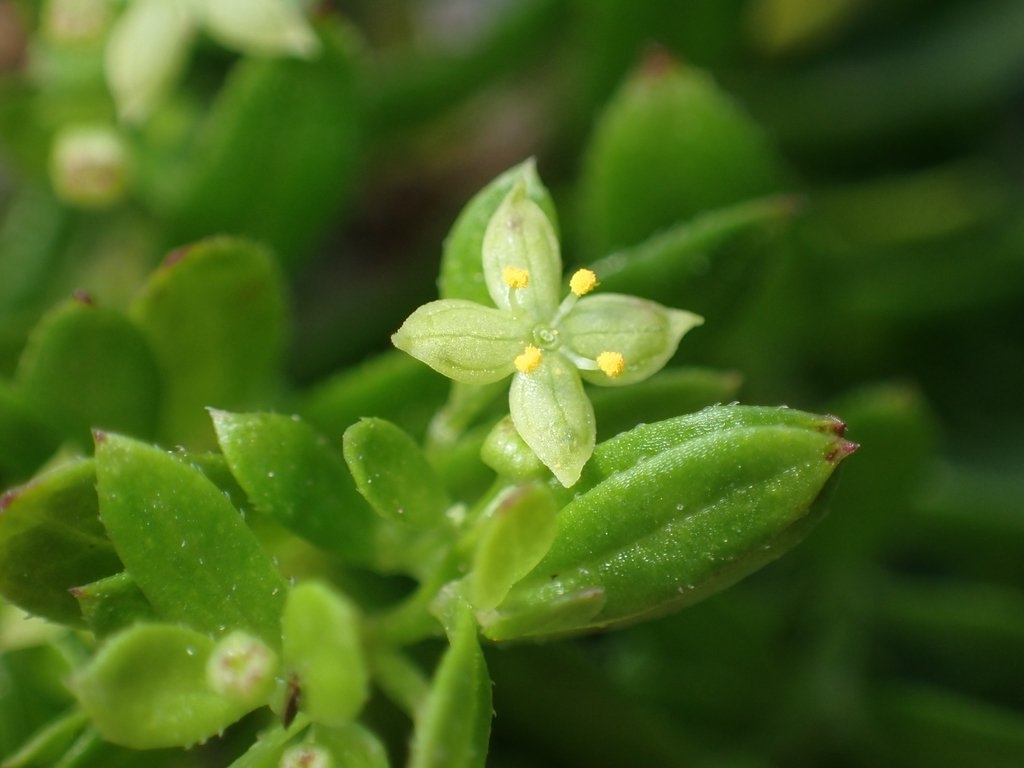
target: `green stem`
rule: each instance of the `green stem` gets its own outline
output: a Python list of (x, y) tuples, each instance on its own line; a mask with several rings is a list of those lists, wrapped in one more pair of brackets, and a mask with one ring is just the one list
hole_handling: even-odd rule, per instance
[(400, 708), (411, 718), (415, 717), (422, 703), (429, 693), (430, 687), (429, 681), (420, 669), (404, 654), (399, 651), (381, 648), (372, 653), (370, 661), (374, 678), (381, 690)]

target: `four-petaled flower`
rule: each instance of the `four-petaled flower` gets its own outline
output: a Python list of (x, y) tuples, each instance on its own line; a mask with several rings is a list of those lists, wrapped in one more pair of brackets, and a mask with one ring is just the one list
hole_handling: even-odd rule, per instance
[(555, 231), (544, 212), (527, 194), (525, 182), (519, 181), (494, 213), (485, 232), (482, 257), (484, 281), (495, 308), (462, 299), (441, 299), (418, 308), (392, 337), (394, 345), (459, 383), (486, 384), (513, 375), (508, 404), (514, 426), (525, 442), (565, 487), (575, 484), (594, 449), (596, 433), (594, 411), (581, 382), (613, 387), (640, 381), (659, 371), (674, 353), (683, 334), (703, 321), (698, 315), (631, 296), (612, 294), (589, 295), (598, 284), (595, 273), (583, 268), (571, 276), (568, 295), (561, 298), (561, 259)]

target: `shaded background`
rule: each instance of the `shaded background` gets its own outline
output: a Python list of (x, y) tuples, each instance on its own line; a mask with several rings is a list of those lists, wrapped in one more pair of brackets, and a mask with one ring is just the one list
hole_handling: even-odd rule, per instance
[[(1019, 436), (1024, 417), (1024, 5), (1017, 0), (532, 0), (504, 2), (368, 0), (318, 6), (327, 52), (311, 62), (246, 59), (203, 40), (171, 100), (143, 129), (122, 129), (134, 163), (125, 197), (103, 209), (82, 209), (55, 195), (48, 166), (54, 135), (75, 121), (114, 122), (92, 51), (67, 51), (39, 36), (37, 3), (0, 2), (0, 384), (13, 379), (29, 331), (48, 308), (74, 290), (86, 290), (100, 303), (120, 308), (169, 249), (220, 231), (248, 235), (272, 244), (292, 288), (293, 329), (285, 387), (300, 397), (329, 376), (376, 353), (412, 308), (435, 295), (440, 244), (463, 203), (496, 174), (532, 155), (558, 203), (565, 261), (578, 264), (625, 252), (668, 228), (758, 199), (776, 206), (707, 248), (706, 261), (649, 281), (651, 298), (704, 313), (708, 323), (684, 341), (678, 361), (741, 373), (738, 400), (837, 412), (862, 450), (846, 464), (831, 515), (798, 550), (746, 582), (684, 613), (587, 642), (489, 651), (496, 709), (490, 766), (1018, 766), (1024, 761), (1024, 459)], [(26, 479), (44, 459), (4, 433), (0, 461), (3, 485)]]

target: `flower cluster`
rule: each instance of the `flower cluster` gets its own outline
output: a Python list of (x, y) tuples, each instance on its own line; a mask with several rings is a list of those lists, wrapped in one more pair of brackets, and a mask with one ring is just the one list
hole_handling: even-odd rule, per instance
[(461, 299), (440, 299), (418, 308), (392, 337), (394, 345), (459, 383), (488, 384), (512, 375), (509, 404), (513, 425), (525, 442), (566, 488), (576, 483), (595, 446), (596, 430), (593, 408), (583, 388), (583, 381), (602, 386), (619, 386), (643, 380), (660, 370), (674, 353), (683, 334), (703, 321), (698, 315), (627, 295), (593, 293), (599, 278), (592, 270), (580, 269), (570, 277), (568, 295), (562, 296), (562, 265), (556, 234), (545, 213), (527, 194), (525, 181), (519, 180), (488, 222), (483, 244), (483, 275), (494, 308)]

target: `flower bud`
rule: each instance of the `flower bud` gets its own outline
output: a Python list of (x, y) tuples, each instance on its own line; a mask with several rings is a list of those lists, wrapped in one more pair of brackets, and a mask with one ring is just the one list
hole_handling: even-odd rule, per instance
[(259, 639), (243, 631), (235, 631), (223, 638), (214, 649), (208, 660), (206, 670), (208, 684), (214, 692), (234, 700), (256, 704), (266, 701), (274, 690), (274, 677), (278, 666), (276, 654)]
[(77, 126), (63, 131), (57, 137), (52, 150), (50, 166), (52, 183), (58, 195), (68, 203), (82, 207), (95, 208), (109, 207), (121, 199), (125, 191), (128, 175), (128, 154), (123, 142), (116, 132), (109, 128), (97, 126)]

